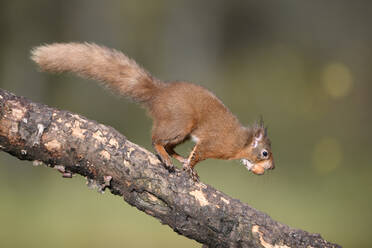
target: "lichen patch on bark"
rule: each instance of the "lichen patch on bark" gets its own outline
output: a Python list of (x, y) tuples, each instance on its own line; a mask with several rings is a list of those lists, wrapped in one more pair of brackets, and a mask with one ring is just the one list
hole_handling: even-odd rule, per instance
[(71, 117), (75, 119), (76, 119), (76, 121), (84, 123), (87, 122), (87, 121), (80, 116), (76, 114), (71, 114)]
[(10, 109), (11, 109), (11, 113), (12, 119), (16, 121), (20, 121), (24, 116), (27, 110), (18, 102), (16, 101), (8, 101)]
[(73, 127), (71, 128), (72, 132), (72, 136), (77, 137), (75, 138), (83, 139), (85, 138), (84, 133), (87, 131), (85, 130), (80, 128), (80, 123), (77, 121), (75, 121)]
[(130, 166), (130, 162), (128, 160), (124, 159), (123, 162), (123, 163), (125, 167), (129, 167)]
[(263, 239), (263, 233), (259, 231), (259, 227), (258, 225), (254, 225), (252, 228), (252, 233), (257, 233), (259, 235), (259, 239), (262, 246), (266, 248), (290, 248), (289, 246), (283, 245), (276, 245), (278, 244), (273, 245), (267, 242)]
[(98, 142), (102, 143), (106, 143), (107, 141), (106, 136), (105, 138), (100, 130), (98, 130), (94, 133), (93, 133), (92, 137), (96, 139)]
[(152, 194), (151, 194), (147, 192), (146, 191), (148, 199), (153, 202), (157, 202), (160, 200)]
[(3, 109), (0, 109), (0, 111), (5, 111), (2, 113), (2, 117), (0, 120), (0, 134), (5, 136), (9, 135), (10, 137), (14, 137), (19, 134), (18, 133), (19, 129), (18, 128), (18, 122), (24, 119), (25, 114), (27, 110), (26, 108), (22, 106), (20, 102), (9, 100), (6, 105), (3, 105)]
[(62, 146), (61, 143), (56, 140), (52, 140), (48, 142), (44, 145), (46, 149), (52, 152), (54, 151), (58, 151), (60, 150)]
[(119, 145), (117, 140), (113, 138), (111, 138), (109, 142), (110, 145), (116, 148), (119, 148)]
[(135, 151), (135, 148), (131, 147), (129, 147), (126, 154), (128, 158), (129, 158), (132, 152)]
[(156, 158), (156, 157), (151, 154), (148, 156), (148, 159), (151, 165), (152, 164), (157, 164), (161, 162)]
[(101, 156), (106, 159), (109, 160), (110, 160), (111, 157), (109, 152), (108, 152), (104, 150), (103, 150), (99, 153), (100, 155)]
[(37, 127), (38, 131), (33, 140), (32, 143), (33, 146), (36, 145), (40, 144), (40, 139), (42, 136), (44, 132), (45, 128), (45, 126), (44, 125), (39, 123), (38, 125), (37, 123)]
[(198, 183), (197, 181), (197, 186), (202, 189), (207, 189), (207, 185), (199, 181)]
[(25, 109), (24, 109), (14, 108), (16, 109), (12, 109), (12, 117), (16, 120), (18, 121), (22, 119), (24, 115), (25, 111)]
[(202, 191), (198, 190), (195, 190), (189, 193), (189, 194), (195, 197), (195, 199), (199, 202), (200, 206), (205, 206), (209, 204), (209, 203), (204, 195)]
[(16, 122), (12, 122), (9, 130), (10, 132), (8, 133), (13, 134), (14, 134), (14, 135), (18, 133), (18, 124)]
[(222, 197), (221, 196), (221, 200), (227, 204), (231, 203), (229, 201), (229, 200), (226, 199)]

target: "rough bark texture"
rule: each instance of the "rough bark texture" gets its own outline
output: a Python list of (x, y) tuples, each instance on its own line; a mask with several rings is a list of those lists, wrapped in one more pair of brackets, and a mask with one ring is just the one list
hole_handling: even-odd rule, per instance
[(168, 172), (159, 161), (156, 156), (128, 140), (114, 129), (69, 112), (57, 110), (38, 103), (34, 103), (23, 97), (18, 97), (6, 91), (0, 89), (0, 149), (13, 155), (21, 160), (40, 161), (49, 166), (65, 172), (66, 177), (71, 172), (87, 177), (88, 181), (102, 190), (109, 189), (112, 193), (123, 197), (125, 201), (150, 215), (155, 217), (178, 233), (201, 243), (206, 247), (341, 247), (326, 241), (318, 234), (313, 234), (300, 230), (291, 228), (284, 224), (278, 223), (265, 214), (202, 183), (195, 183), (185, 174), (178, 170), (172, 173)]

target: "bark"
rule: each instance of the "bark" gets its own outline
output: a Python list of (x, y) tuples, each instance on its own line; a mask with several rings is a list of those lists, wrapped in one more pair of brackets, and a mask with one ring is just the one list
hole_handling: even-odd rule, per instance
[(79, 174), (87, 178), (88, 182), (102, 191), (108, 189), (114, 194), (123, 197), (126, 202), (152, 216), (169, 226), (177, 233), (204, 244), (204, 247), (341, 247), (325, 240), (318, 234), (312, 234), (302, 230), (295, 229), (271, 219), (268, 215), (253, 208), (201, 182), (195, 183), (187, 175), (178, 169), (174, 172), (168, 172), (155, 155), (128, 140), (114, 129), (73, 113), (48, 107), (42, 104), (35, 103), (23, 97), (18, 97), (6, 91), (0, 89), (0, 149), (13, 155), (22, 160), (41, 161), (49, 167), (56, 168), (67, 176), (71, 173)]

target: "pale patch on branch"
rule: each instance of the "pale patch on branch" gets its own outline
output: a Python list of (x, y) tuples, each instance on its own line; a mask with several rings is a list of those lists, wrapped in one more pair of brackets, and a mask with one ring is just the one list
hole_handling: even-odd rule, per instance
[(75, 120), (74, 125), (71, 129), (72, 131), (72, 136), (77, 137), (75, 138), (83, 139), (85, 138), (84, 133), (86, 132), (85, 130), (80, 128), (80, 124), (77, 120), (76, 122)]
[(61, 144), (61, 143), (56, 140), (51, 140), (53, 141), (50, 141), (46, 143), (45, 143), (44, 147), (45, 146), (47, 150), (52, 151), (58, 151), (60, 150), (62, 145)]
[(263, 247), (264, 246), (266, 248), (291, 248), (285, 245), (273, 245), (267, 242), (263, 239), (263, 234), (259, 231), (259, 227), (258, 225), (254, 225), (252, 228), (252, 233), (258, 233), (260, 241)]
[(110, 155), (107, 151), (103, 150), (99, 153), (103, 158), (104, 158), (108, 160), (110, 160), (111, 156)]
[(205, 197), (202, 191), (196, 190), (189, 193), (189, 194), (194, 196), (197, 201), (198, 201), (201, 206), (205, 206), (209, 204), (209, 203)]

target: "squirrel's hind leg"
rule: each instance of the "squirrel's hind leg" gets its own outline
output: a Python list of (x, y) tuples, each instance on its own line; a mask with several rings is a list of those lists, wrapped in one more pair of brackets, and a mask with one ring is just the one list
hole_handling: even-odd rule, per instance
[(168, 154), (177, 160), (181, 163), (184, 164), (187, 160), (187, 159), (180, 155), (175, 151), (174, 152), (174, 147), (177, 145), (167, 145), (165, 148)]
[(164, 120), (160, 121), (155, 121), (152, 133), (152, 141), (154, 148), (162, 161), (168, 169), (174, 169), (170, 157), (171, 156), (183, 163), (187, 160), (181, 156), (174, 151), (174, 147), (188, 139), (191, 127), (179, 128), (182, 123), (171, 121), (167, 121)]
[(165, 149), (164, 145), (157, 143), (153, 143), (153, 146), (160, 159), (168, 170), (170, 171), (174, 171), (174, 165), (173, 165), (169, 156), (169, 155)]
[(154, 133), (152, 138), (153, 146), (154, 148), (161, 160), (167, 168), (168, 170), (172, 171), (174, 170), (174, 166), (172, 163), (170, 156), (174, 157), (176, 159), (182, 163), (183, 163), (187, 160), (174, 151), (174, 147), (179, 144), (183, 142), (185, 140), (184, 136), (179, 135), (174, 138), (166, 139), (161, 139), (157, 138), (158, 136)]

